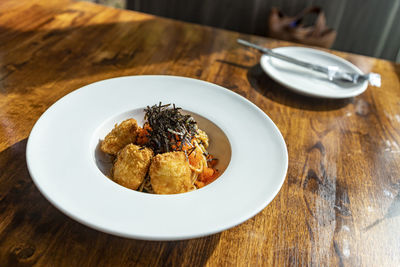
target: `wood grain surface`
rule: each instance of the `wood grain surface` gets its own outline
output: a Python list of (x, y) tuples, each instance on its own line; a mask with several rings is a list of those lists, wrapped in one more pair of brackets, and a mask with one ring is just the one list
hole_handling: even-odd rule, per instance
[[(272, 266), (396, 266), (400, 261), (400, 92), (399, 84), (400, 66), (387, 61), (345, 53), (331, 52), (348, 60), (366, 72), (372, 71), (382, 74), (382, 88), (370, 87), (360, 96), (342, 100), (315, 99), (296, 95), (274, 82), (262, 71), (258, 63), (260, 55), (237, 44), (236, 39), (240, 37), (271, 48), (292, 45), (274, 40), (164, 19), (135, 12), (109, 8), (85, 2), (55, 1), (4, 1), (0, 2), (0, 266)], [(102, 233), (82, 225), (66, 216), (51, 205), (34, 186), (27, 169), (25, 154), (27, 138), (38, 117), (57, 100), (86, 84), (112, 77), (144, 74), (160, 74), (184, 76), (209, 81), (225, 87), (247, 98), (263, 110), (278, 126), (287, 144), (289, 155), (289, 166), (286, 180), (278, 195), (262, 212), (240, 225), (215, 235), (186, 241), (156, 242), (125, 239)]]

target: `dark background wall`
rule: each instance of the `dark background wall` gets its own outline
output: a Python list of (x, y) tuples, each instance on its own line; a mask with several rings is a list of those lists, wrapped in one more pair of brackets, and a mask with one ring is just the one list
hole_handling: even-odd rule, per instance
[(288, 15), (295, 15), (305, 8), (314, 5), (322, 7), (327, 17), (327, 25), (337, 30), (337, 37), (332, 49), (371, 56), (400, 62), (400, 0), (86, 0), (121, 8), (125, 8), (175, 19), (217, 27), (257, 35), (268, 36), (268, 15), (271, 7), (277, 7)]
[(126, 7), (130, 9), (176, 19), (247, 33), (268, 36), (268, 15), (271, 7), (279, 7), (286, 15), (294, 15), (309, 6), (314, 5), (322, 7), (327, 17), (327, 24), (339, 32), (332, 48), (338, 50), (382, 58), (396, 61), (400, 47), (400, 0), (126, 0)]

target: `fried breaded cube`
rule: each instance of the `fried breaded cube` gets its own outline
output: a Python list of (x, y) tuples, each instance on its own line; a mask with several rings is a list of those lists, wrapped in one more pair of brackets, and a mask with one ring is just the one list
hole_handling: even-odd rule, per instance
[(191, 178), (191, 170), (188, 162), (184, 153), (185, 152), (169, 152), (167, 153), (159, 154), (153, 158), (150, 166), (149, 173), (151, 185), (155, 193), (160, 194), (174, 194), (187, 192), (193, 189)]
[(119, 184), (125, 187), (135, 190), (140, 186), (144, 179), (148, 171), (153, 153), (152, 149), (146, 148), (142, 148), (136, 145), (132, 144), (128, 144), (118, 153), (113, 169), (113, 180)]
[(109, 154), (116, 155), (118, 151), (125, 147), (126, 145), (131, 143), (135, 143), (137, 135), (138, 129), (139, 128), (136, 120), (131, 118), (123, 121), (118, 125), (117, 123), (114, 127), (111, 132), (107, 134), (107, 135), (101, 143), (100, 149), (104, 152)]

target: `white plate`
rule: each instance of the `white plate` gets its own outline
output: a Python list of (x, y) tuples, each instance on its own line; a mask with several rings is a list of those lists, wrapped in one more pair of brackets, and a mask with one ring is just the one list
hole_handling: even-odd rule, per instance
[[(252, 217), (266, 207), (279, 191), (285, 179), (288, 163), (288, 157), (285, 143), (279, 130), (267, 115), (248, 100), (220, 86), (199, 80), (172, 76), (131, 76), (111, 79), (98, 82), (85, 86), (65, 96), (49, 108), (39, 119), (32, 130), (28, 141), (26, 154), (29, 171), (34, 182), (43, 195), (55, 206), (70, 217), (88, 226), (107, 233), (130, 238), (150, 240), (175, 240), (193, 238), (213, 234), (237, 225)], [(230, 148), (216, 154), (231, 156), (226, 169), (216, 181), (201, 189), (183, 194), (169, 195), (157, 195), (142, 193), (125, 188), (115, 183), (104, 175), (100, 167), (96, 153), (96, 147), (99, 141), (113, 126), (124, 118), (132, 116), (142, 121), (142, 110), (146, 107), (160, 102), (167, 103), (174, 103), (189, 112), (200, 115), (214, 124), (229, 140)], [(213, 128), (206, 125), (199, 125), (206, 131), (210, 131), (211, 146), (218, 147), (218, 141), (213, 143)]]
[[(272, 79), (297, 93), (309, 96), (324, 98), (330, 98), (337, 99), (353, 97), (362, 93), (366, 90), (368, 83), (367, 81), (357, 84), (346, 86), (340, 85), (330, 82), (324, 74), (315, 72), (275, 58), (270, 57), (264, 54), (260, 60), (260, 64), (263, 69)], [(282, 47), (273, 49), (273, 51), (279, 53), (304, 61), (326, 66), (336, 66), (345, 71), (363, 74), (361, 70), (351, 63), (335, 55), (318, 50), (309, 48), (297, 47)]]

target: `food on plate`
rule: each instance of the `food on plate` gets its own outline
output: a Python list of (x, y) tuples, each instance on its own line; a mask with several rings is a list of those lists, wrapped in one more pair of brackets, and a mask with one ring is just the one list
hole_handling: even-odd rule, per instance
[(123, 148), (128, 144), (135, 143), (137, 135), (138, 127), (137, 121), (131, 118), (123, 121), (119, 124), (120, 125), (116, 124), (112, 131), (108, 134), (102, 142), (100, 149), (104, 152), (110, 154), (115, 155)]
[(122, 149), (118, 152), (112, 171), (112, 177), (117, 183), (130, 189), (137, 190), (143, 182), (145, 178), (153, 155), (153, 151), (148, 148), (142, 148), (133, 144), (128, 144)]
[(195, 189), (193, 183), (192, 178), (192, 173), (187, 160), (184, 152), (180, 151), (170, 152), (159, 154), (153, 158), (149, 171), (150, 181), (152, 188), (156, 194), (170, 194), (183, 193)]
[(198, 128), (197, 124), (193, 117), (182, 113), (180, 107), (158, 104), (144, 109), (145, 115), (145, 122), (142, 128), (138, 125), (135, 119), (128, 119), (116, 125), (100, 144), (102, 151), (115, 157), (111, 178), (120, 185), (143, 192), (162, 194), (176, 194), (191, 191), (203, 187), (218, 178), (219, 173), (216, 168), (217, 160), (206, 151), (209, 145), (209, 139), (206, 133)]

